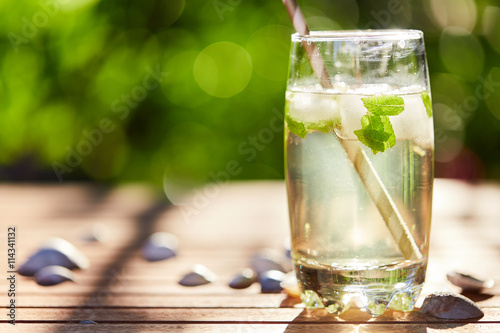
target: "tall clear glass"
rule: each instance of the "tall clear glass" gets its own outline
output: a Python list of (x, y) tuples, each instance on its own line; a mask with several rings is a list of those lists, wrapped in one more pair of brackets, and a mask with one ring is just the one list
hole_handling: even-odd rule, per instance
[(403, 311), (412, 311), (424, 281), (428, 256), (433, 180), (433, 124), (429, 80), (422, 32), (415, 30), (382, 30), (378, 31), (323, 31), (304, 36), (297, 34), (292, 35), (289, 78), (286, 91), (285, 122), (285, 159), (293, 260), (301, 291), (301, 298), (308, 308), (325, 307), (330, 313), (340, 314), (352, 304), (361, 305), (373, 316), (381, 315), (388, 307)]

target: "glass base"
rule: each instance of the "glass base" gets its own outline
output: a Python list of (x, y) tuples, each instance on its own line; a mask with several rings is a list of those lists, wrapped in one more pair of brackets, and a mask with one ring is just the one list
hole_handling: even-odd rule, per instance
[(390, 293), (385, 292), (371, 293), (368, 292), (363, 294), (347, 292), (339, 293), (339, 298), (326, 297), (321, 297), (315, 292), (311, 290), (306, 290), (302, 292), (300, 296), (302, 301), (307, 309), (317, 309), (324, 308), (330, 313), (334, 315), (340, 315), (351, 307), (356, 299), (361, 300), (356, 304), (361, 304), (371, 316), (376, 317), (381, 315), (389, 308), (398, 311), (409, 312), (414, 309), (417, 300), (423, 285), (413, 286), (410, 290), (402, 291), (397, 291)]
[(408, 312), (413, 310), (417, 299), (420, 294), (424, 281), (426, 264), (423, 260), (419, 262), (407, 262), (391, 267), (386, 266), (372, 267), (368, 269), (336, 269), (316, 266), (312, 267), (305, 264), (296, 264), (295, 268), (301, 291), (301, 299), (307, 309), (325, 308), (330, 314), (339, 315), (344, 312), (353, 304), (364, 307), (369, 314), (375, 317), (383, 314), (388, 307), (394, 310)]

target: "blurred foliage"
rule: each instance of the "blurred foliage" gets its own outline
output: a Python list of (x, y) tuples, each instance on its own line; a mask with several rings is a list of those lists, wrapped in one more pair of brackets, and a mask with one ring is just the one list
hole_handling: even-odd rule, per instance
[[(146, 181), (161, 187), (163, 183), (192, 184), (207, 181), (222, 181), (227, 176), (233, 179), (283, 178), (283, 147), (281, 119), (288, 66), (289, 41), (292, 28), (281, 1), (255, 0), (190, 0), (105, 1), (93, 0), (26, 0), (21, 4), (13, 0), (5, 0), (0, 3), (0, 11), (4, 14), (0, 23), (0, 174), (3, 180), (94, 180), (110, 182)], [(300, 2), (311, 29), (416, 28), (425, 32), (434, 104), (436, 132), (436, 176), (471, 179), (484, 178), (500, 179), (500, 1), (494, 0), (305, 0)]]

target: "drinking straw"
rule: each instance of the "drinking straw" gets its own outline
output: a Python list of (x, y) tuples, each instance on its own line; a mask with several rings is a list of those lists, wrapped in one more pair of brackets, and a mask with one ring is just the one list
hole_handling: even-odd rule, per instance
[[(402, 253), (407, 260), (414, 259), (420, 259), (423, 257), (402, 216), (365, 152), (358, 141), (349, 143), (339, 139), (339, 141), (345, 150), (367, 191), (380, 213), (384, 221)], [(301, 41), (310, 61), (313, 70), (324, 89), (329, 89), (333, 87), (321, 55), (314, 42)], [(309, 30), (307, 24), (300, 8), (295, 0), (282, 0), (292, 21), (294, 28), (299, 34), (305, 36), (309, 35)]]

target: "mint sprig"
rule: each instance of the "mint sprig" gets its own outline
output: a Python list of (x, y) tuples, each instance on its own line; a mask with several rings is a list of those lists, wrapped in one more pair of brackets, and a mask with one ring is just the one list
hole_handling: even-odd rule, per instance
[(354, 133), (362, 143), (371, 149), (373, 153), (383, 152), (392, 147), (396, 144), (396, 139), (392, 125), (388, 116), (395, 116), (404, 111), (404, 101), (402, 97), (393, 95), (382, 95), (363, 98), (361, 99), (365, 107), (368, 111), (361, 119), (362, 129), (354, 131)]
[(433, 114), (432, 111), (432, 102), (430, 97), (428, 93), (426, 92), (422, 92), (421, 97), (426, 110), (426, 112), (429, 118), (431, 118)]

